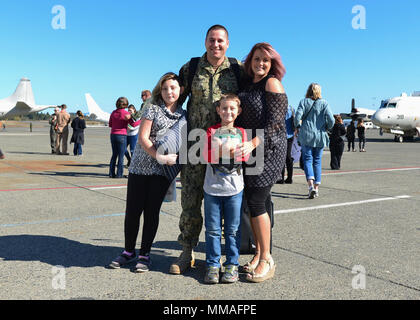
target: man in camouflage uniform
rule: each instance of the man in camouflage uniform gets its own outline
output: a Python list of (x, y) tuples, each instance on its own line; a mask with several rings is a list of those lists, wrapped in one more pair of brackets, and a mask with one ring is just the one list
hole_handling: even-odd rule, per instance
[(51, 153), (54, 154), (56, 153), (56, 148), (55, 150), (57, 134), (56, 132), (57, 118), (57, 114), (58, 114), (60, 110), (59, 106), (55, 107), (54, 112), (51, 116), (49, 120), (50, 128), (50, 139)]
[[(188, 78), (190, 62), (186, 63), (180, 70), (179, 74), (184, 90), (183, 96), (179, 99), (183, 102), (189, 94), (188, 113), (188, 130), (199, 129), (206, 131), (208, 127), (217, 124), (220, 120), (216, 112), (215, 102), (220, 99), (222, 94), (231, 93), (237, 93), (239, 89), (238, 76), (235, 72), (230, 60), (225, 55), (229, 43), (227, 30), (222, 26), (216, 25), (209, 28), (205, 41), (206, 52), (199, 60), (191, 88), (188, 84)], [(203, 197), (203, 188), (206, 166), (202, 161), (198, 164), (193, 165), (189, 163), (183, 166), (181, 173), (181, 180), (182, 186), (181, 199), (182, 211), (179, 226), (181, 232), (178, 239), (183, 248), (181, 255), (171, 266), (169, 272), (173, 274), (180, 274), (194, 264), (193, 248), (197, 246), (203, 223), (201, 209)], [(239, 73), (243, 73), (241, 66)], [(241, 63), (234, 59), (238, 65)]]

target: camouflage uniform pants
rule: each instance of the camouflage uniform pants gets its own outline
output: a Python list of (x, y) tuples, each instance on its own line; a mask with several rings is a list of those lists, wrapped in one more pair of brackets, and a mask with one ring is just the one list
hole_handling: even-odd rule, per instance
[(195, 165), (185, 164), (181, 171), (181, 182), (182, 184), (181, 199), (182, 212), (180, 218), (179, 227), (181, 232), (178, 238), (178, 242), (183, 246), (190, 247), (198, 246), (199, 238), (203, 223), (203, 217), (201, 208), (204, 194), (203, 189), (206, 168), (206, 164), (199, 164)]
[(56, 141), (57, 134), (54, 128), (52, 126), (50, 129), (50, 142), (51, 150), (54, 151), (55, 151)]

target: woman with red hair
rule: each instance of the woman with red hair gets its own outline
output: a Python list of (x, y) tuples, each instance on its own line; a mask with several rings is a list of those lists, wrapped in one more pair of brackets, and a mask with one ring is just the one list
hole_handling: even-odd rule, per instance
[[(247, 155), (253, 152), (257, 155), (263, 153), (263, 164), (257, 157), (256, 168), (252, 168), (250, 164), (245, 164), (244, 184), (245, 183), (244, 193), (251, 216), (251, 224), (256, 246), (256, 251), (253, 259), (244, 266), (244, 270), (248, 272), (247, 280), (251, 282), (261, 282), (274, 277), (275, 265), (270, 253), (271, 223), (265, 204), (271, 193), (271, 188), (280, 177), (282, 169), (285, 163), (287, 147), (285, 124), (285, 116), (288, 106), (288, 100), (281, 82), (285, 72), (280, 56), (270, 44), (263, 42), (255, 45), (245, 59), (244, 68), (249, 78), (244, 85), (243, 91), (239, 93), (242, 107), (242, 114), (238, 117), (236, 125), (252, 131), (251, 139), (240, 146), (239, 150), (242, 154)], [(257, 169), (258, 173), (251, 175), (252, 169)]]

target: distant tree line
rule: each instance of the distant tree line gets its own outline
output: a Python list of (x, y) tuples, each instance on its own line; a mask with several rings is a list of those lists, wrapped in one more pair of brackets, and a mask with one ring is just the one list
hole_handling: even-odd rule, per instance
[[(51, 114), (47, 112), (46, 113), (38, 112), (36, 113), (31, 113), (26, 115), (14, 116), (8, 116), (10, 117), (4, 116), (0, 116), (0, 120), (21, 121), (29, 121), (33, 120), (34, 121), (45, 120), (49, 120), (50, 117), (52, 113)], [(96, 115), (92, 113), (89, 116), (85, 116), (85, 120), (91, 120), (93, 121), (97, 119)], [(76, 113), (70, 113), (71, 119), (72, 119), (76, 117)]]

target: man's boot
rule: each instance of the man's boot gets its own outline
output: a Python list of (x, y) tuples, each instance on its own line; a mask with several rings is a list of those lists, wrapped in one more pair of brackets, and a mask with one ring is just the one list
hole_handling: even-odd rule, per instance
[(183, 251), (179, 257), (170, 267), (169, 273), (174, 274), (181, 274), (189, 268), (193, 266), (194, 266), (195, 260), (194, 254), (192, 248), (190, 247), (183, 247)]

